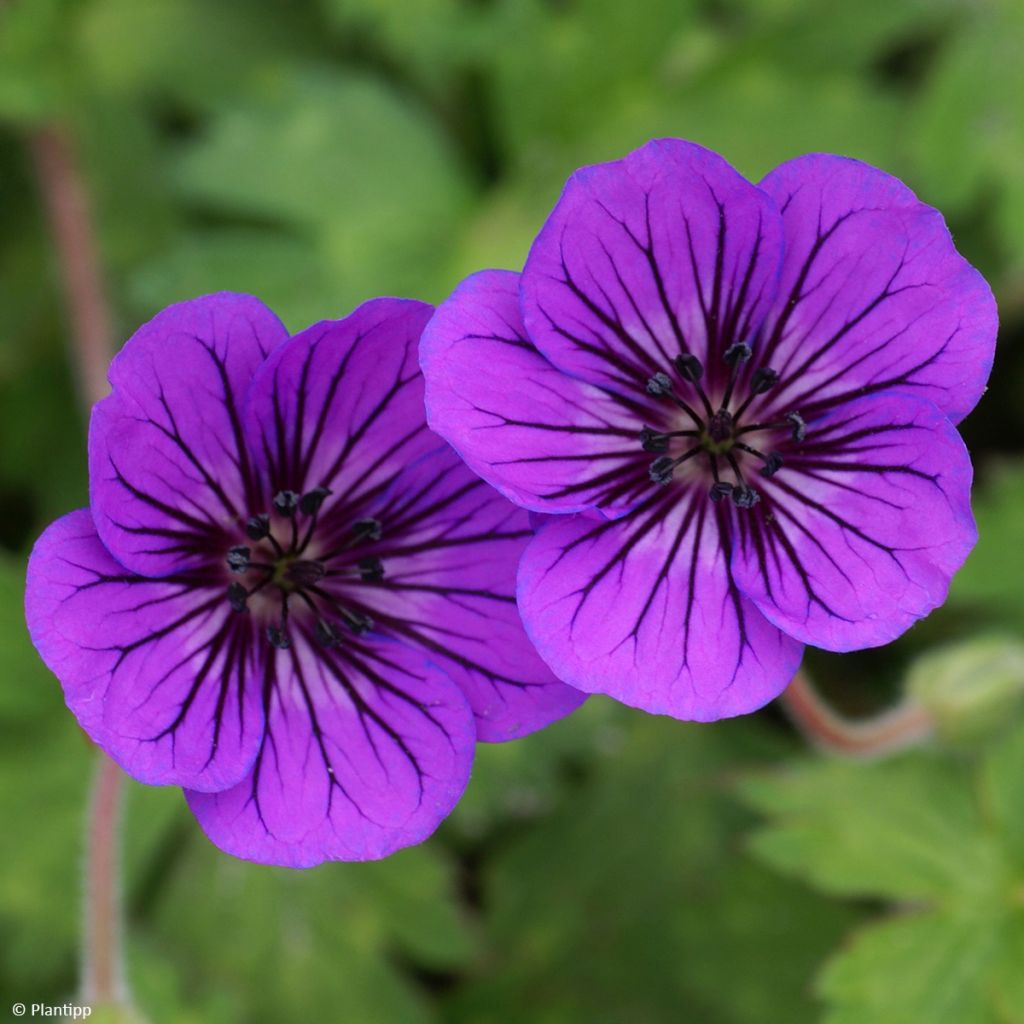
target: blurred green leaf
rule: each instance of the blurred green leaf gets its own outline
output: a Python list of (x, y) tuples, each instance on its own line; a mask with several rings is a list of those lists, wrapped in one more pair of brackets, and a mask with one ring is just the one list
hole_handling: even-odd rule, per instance
[(466, 193), (461, 173), (428, 116), (375, 80), (323, 71), (289, 75), (274, 81), (263, 102), (241, 105), (215, 118), (205, 139), (188, 147), (179, 166), (181, 186), (191, 201), (248, 216), (292, 225), (318, 241), (318, 254), (337, 289), (331, 297), (337, 315), (374, 294), (420, 295), (437, 287), (437, 255), (463, 215)]
[(1024, 620), (1024, 588), (1020, 585), (1024, 576), (1024, 518), (1019, 514), (1024, 505), (1024, 467), (1018, 464), (1004, 464), (992, 467), (984, 483), (974, 492), (973, 507), (979, 534), (978, 544), (959, 573), (953, 579), (948, 600), (953, 606), (983, 610), (989, 623), (1003, 621), (1019, 630)]
[(810, 763), (747, 782), (742, 788), (748, 801), (771, 820), (754, 838), (753, 849), (764, 862), (833, 894), (884, 897), (905, 908), (898, 916), (864, 929), (830, 965), (821, 978), (821, 992), (831, 1005), (827, 1024), (919, 1024), (989, 1024), (1024, 1021), (1024, 1001), (1018, 976), (1024, 913), (1024, 850), (1019, 789), (1024, 762), (1024, 726), (1019, 724), (976, 765), (962, 758), (923, 750), (882, 764)]
[(746, 861), (737, 853), (737, 838), (747, 819), (727, 797), (727, 775), (739, 765), (760, 761), (774, 749), (757, 727), (741, 722), (702, 727), (627, 713), (618, 734), (551, 815), (516, 830), (491, 851), (482, 881), (488, 954), (479, 962), (476, 977), (453, 1001), (454, 1020), (486, 1024), (521, 1022), (671, 1022), (691, 1018), (706, 1024), (762, 1024), (768, 1004), (775, 1020), (812, 1021), (813, 1009), (805, 997), (805, 981), (823, 949), (851, 917)]

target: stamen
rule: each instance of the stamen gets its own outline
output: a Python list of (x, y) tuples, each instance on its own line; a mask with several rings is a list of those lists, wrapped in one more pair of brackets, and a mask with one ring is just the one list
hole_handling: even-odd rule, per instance
[(333, 624), (322, 618), (317, 620), (314, 631), (317, 641), (323, 646), (327, 648), (334, 648), (340, 646), (342, 639), (341, 635), (337, 630)]
[(774, 475), (782, 466), (784, 461), (782, 456), (776, 452), (771, 452), (766, 455), (757, 449), (742, 442), (737, 442), (734, 446), (762, 460), (764, 464), (760, 471), (762, 475), (769, 477)]
[(674, 365), (681, 377), (691, 382), (695, 383), (701, 379), (703, 375), (703, 366), (700, 360), (692, 354), (687, 353), (678, 355), (673, 360)]
[(807, 429), (806, 424), (800, 413), (795, 411), (791, 411), (785, 415), (784, 419), (793, 426), (792, 437), (798, 442), (803, 442), (806, 438)]
[(649, 468), (649, 474), (652, 481), (660, 486), (665, 486), (670, 482), (675, 468), (702, 452), (702, 447), (698, 445), (688, 450), (678, 457), (674, 459), (668, 456), (662, 456), (652, 462)]
[(298, 503), (299, 510), (306, 515), (315, 516), (319, 511), (324, 501), (333, 492), (325, 486), (320, 486), (313, 489), (300, 497)]
[(721, 481), (714, 482), (709, 490), (709, 496), (712, 501), (717, 503), (731, 494), (733, 490), (733, 485), (729, 483)]
[(291, 646), (291, 640), (281, 627), (274, 625), (268, 625), (266, 629), (266, 637), (273, 647), (282, 650), (288, 650)]
[(647, 380), (645, 388), (648, 394), (656, 397), (660, 397), (672, 394), (672, 388), (671, 381), (667, 374), (659, 371)]
[(382, 534), (382, 524), (375, 518), (368, 517), (356, 521), (353, 525), (352, 531), (357, 540), (363, 540), (380, 541)]
[(751, 346), (746, 343), (739, 342), (732, 345), (727, 348), (724, 354), (724, 358), (727, 364), (734, 366), (749, 361), (753, 353)]
[(273, 501), (274, 508), (281, 514), (290, 517), (294, 517), (300, 498), (296, 492), (289, 490), (283, 490), (274, 496)]
[(247, 572), (250, 564), (250, 549), (246, 546), (236, 546), (229, 549), (227, 556), (227, 565), (232, 572), (240, 574)]
[(755, 371), (751, 379), (751, 394), (758, 395), (765, 393), (776, 385), (779, 379), (779, 375), (777, 371), (769, 367), (762, 367)]
[(268, 537), (270, 532), (269, 519), (269, 515), (265, 514), (259, 514), (251, 517), (247, 521), (245, 529), (248, 536), (254, 541), (258, 541)]
[(759, 503), (760, 497), (758, 493), (748, 486), (745, 485), (736, 487), (732, 490), (731, 495), (734, 504), (737, 508), (748, 509)]
[(644, 426), (640, 433), (641, 444), (644, 451), (655, 453), (667, 451), (668, 446), (668, 435), (663, 433), (656, 432), (651, 428)]
[(357, 566), (362, 580), (366, 582), (380, 582), (385, 576), (383, 564), (380, 558), (376, 557), (371, 557), (358, 561)]
[(247, 601), (249, 594), (245, 587), (241, 584), (237, 582), (232, 582), (227, 589), (227, 594), (230, 606), (236, 612), (243, 612), (247, 611)]

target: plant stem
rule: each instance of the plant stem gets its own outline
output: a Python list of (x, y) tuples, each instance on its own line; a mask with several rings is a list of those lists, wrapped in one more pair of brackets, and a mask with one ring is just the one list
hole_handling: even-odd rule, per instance
[[(72, 137), (58, 125), (39, 127), (28, 140), (43, 203), (47, 212), (69, 320), (71, 357), (81, 401), (86, 412), (109, 392), (106, 372), (113, 354), (112, 318), (102, 282), (101, 261), (86, 188)], [(119, 825), (124, 776), (120, 769), (99, 750), (87, 822), (82, 964), (80, 981), (81, 999), (89, 1006), (127, 1007), (124, 979), (119, 874)]]
[(87, 194), (73, 142), (67, 132), (55, 125), (38, 129), (30, 138), (30, 148), (54, 243), (69, 320), (72, 362), (75, 370), (80, 398), (87, 410), (108, 393), (107, 370), (113, 354), (111, 317), (103, 286), (100, 257)]
[(871, 759), (919, 745), (932, 734), (933, 723), (925, 709), (912, 701), (907, 700), (873, 717), (855, 720), (845, 718), (828, 705), (814, 687), (805, 673), (800, 671), (780, 698), (783, 707), (799, 731), (815, 746), (825, 751), (849, 757)]
[(121, 937), (121, 895), (119, 883), (119, 859), (118, 840), (124, 774), (110, 759), (99, 753), (88, 819), (84, 903), (84, 924), (81, 999), (85, 1005), (117, 1006), (126, 1000)]

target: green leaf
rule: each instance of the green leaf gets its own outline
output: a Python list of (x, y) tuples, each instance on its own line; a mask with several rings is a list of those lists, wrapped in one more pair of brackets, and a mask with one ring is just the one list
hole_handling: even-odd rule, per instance
[(1024, 467), (1017, 463), (1005, 463), (993, 467), (974, 496), (973, 505), (978, 527), (979, 541), (966, 563), (953, 580), (948, 600), (951, 605), (963, 608), (984, 610), (988, 620), (1004, 621), (1016, 628), (1024, 621), (1024, 589), (1020, 586), (1024, 575), (1024, 517), (1019, 513), (1024, 504)]
[(466, 194), (462, 175), (428, 116), (376, 80), (322, 71), (291, 75), (268, 82), (265, 100), (240, 105), (214, 118), (205, 140), (187, 147), (179, 166), (180, 186), (190, 200), (230, 212), (287, 224), (314, 241), (330, 281), (340, 284), (330, 296), (335, 316), (345, 313), (351, 305), (374, 294), (422, 295), (440, 287), (438, 256), (462, 215)]
[(681, 1010), (703, 1024), (763, 1024), (766, 1005), (786, 1024), (813, 1020), (813, 1009), (806, 997), (806, 980), (821, 953), (850, 919), (847, 913), (745, 860), (737, 842), (747, 817), (728, 799), (727, 774), (738, 765), (756, 763), (779, 750), (750, 722), (697, 726), (623, 712), (597, 758), (551, 814), (518, 824), (492, 851), (484, 870), (482, 895), (486, 949), (474, 979), (452, 1001), (454, 1020), (485, 1024), (560, 1022), (678, 1021)]
[(1018, 721), (978, 764), (959, 755), (922, 750), (884, 763), (808, 763), (775, 776), (748, 780), (742, 789), (747, 800), (771, 820), (754, 838), (753, 850), (763, 861), (830, 893), (888, 898), (901, 913), (859, 932), (822, 975), (820, 991), (830, 1006), (826, 1024), (919, 1024), (1001, 1024), (1024, 1021), (1024, 992), (1019, 979), (1024, 930), (1024, 812), (1019, 789), (1024, 765), (1024, 724)]

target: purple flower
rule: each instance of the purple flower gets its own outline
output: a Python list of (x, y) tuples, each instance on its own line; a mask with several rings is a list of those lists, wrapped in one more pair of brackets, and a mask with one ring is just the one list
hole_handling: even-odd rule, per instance
[(526, 509), (553, 514), (524, 551), (518, 574), (518, 602), (529, 635), (557, 676), (586, 692), (601, 692), (650, 711), (701, 721), (753, 711), (777, 695), (794, 675), (805, 643), (840, 652), (887, 643), (939, 604), (977, 537), (969, 503), (972, 465), (954, 425), (977, 404), (990, 370), (998, 318), (984, 279), (957, 254), (942, 218), (893, 177), (850, 159), (813, 154), (782, 165), (754, 187), (715, 154), (687, 142), (650, 142), (623, 160), (575, 172), (534, 244), (522, 275), (491, 270), (471, 276), (439, 310), (422, 339), (428, 419), (476, 472)]
[(300, 867), (331, 859), (371, 859), (424, 839), (451, 810), (467, 782), (475, 741), (517, 737), (573, 710), (583, 695), (558, 683), (533, 651), (517, 618), (513, 592), (516, 561), (530, 535), (528, 516), (478, 480), (425, 425), (416, 347), (432, 308), (413, 301), (378, 298), (342, 320), (320, 323), (291, 338), (267, 307), (250, 297), (222, 293), (171, 307), (137, 331), (111, 365), (112, 395), (95, 407), (89, 430), (91, 509), (74, 512), (52, 525), (37, 543), (29, 565), (26, 611), (33, 642), (63, 685), (67, 702), (86, 732), (130, 774), (146, 783), (183, 785), (191, 809), (217, 846), (247, 859)]

